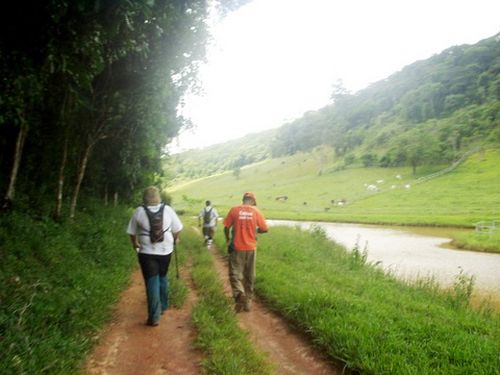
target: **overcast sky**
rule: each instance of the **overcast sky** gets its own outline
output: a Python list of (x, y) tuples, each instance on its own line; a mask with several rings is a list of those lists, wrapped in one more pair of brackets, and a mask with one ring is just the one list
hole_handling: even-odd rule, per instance
[(351, 0), (347, 1), (325, 0), (254, 0), (213, 26), (214, 40), (208, 51), (208, 63), (200, 70), (200, 79), (204, 90), (203, 94), (187, 96), (183, 114), (191, 119), (196, 128), (184, 131), (170, 148), (174, 152), (191, 148), (198, 148), (240, 137), (246, 134), (280, 126), (284, 123), (300, 116), (306, 111), (320, 108), (328, 104), (333, 84), (340, 79), (348, 90), (355, 92), (389, 75), (418, 60), (425, 59), (453, 45), (472, 44), (500, 32), (500, 0)]

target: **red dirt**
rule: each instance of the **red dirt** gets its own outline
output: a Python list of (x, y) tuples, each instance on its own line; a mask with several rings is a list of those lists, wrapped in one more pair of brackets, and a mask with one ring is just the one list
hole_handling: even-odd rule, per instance
[[(117, 305), (113, 320), (102, 333), (98, 344), (87, 360), (85, 372), (92, 375), (163, 374), (200, 374), (202, 370), (201, 363), (204, 354), (193, 348), (193, 343), (196, 334), (190, 319), (191, 309), (197, 299), (192, 289), (184, 306), (180, 309), (171, 308), (163, 315), (159, 326), (155, 327), (146, 326), (146, 300), (143, 281), (139, 270), (133, 274), (131, 285), (122, 295)], [(290, 328), (283, 319), (256, 301), (249, 312), (238, 314), (240, 326), (248, 332), (257, 349), (266, 354), (275, 367), (277, 374), (342, 374), (342, 369), (317, 352), (304, 336)], [(217, 271), (224, 282), (226, 293), (230, 295), (226, 258), (213, 250)], [(181, 275), (185, 281), (188, 277), (184, 271)]]
[(171, 308), (161, 317), (160, 326), (150, 327), (145, 324), (147, 316), (146, 305), (146, 298), (143, 279), (140, 270), (133, 273), (131, 285), (122, 295), (117, 305), (113, 320), (102, 333), (99, 343), (87, 360), (85, 370), (87, 374), (98, 375), (177, 374), (199, 374), (201, 370), (202, 353), (192, 347), (192, 343), (195, 336), (195, 332), (190, 319), (191, 307), (195, 304), (196, 297), (193, 291), (189, 293), (187, 300), (182, 309)]

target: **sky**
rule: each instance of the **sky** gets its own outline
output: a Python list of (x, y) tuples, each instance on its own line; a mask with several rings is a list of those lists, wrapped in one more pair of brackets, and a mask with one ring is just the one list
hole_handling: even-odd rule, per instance
[(200, 68), (199, 77), (202, 88), (200, 93), (186, 95), (180, 113), (191, 120), (194, 128), (185, 130), (168, 147), (171, 153), (204, 147), (283, 125), (310, 110), (315, 110), (329, 104), (334, 84), (341, 82), (346, 89), (353, 93), (400, 70), (405, 66), (419, 60), (426, 59), (454, 45), (473, 44), (500, 32), (500, 0), (254, 0), (219, 21), (211, 20), (213, 39), (207, 51), (207, 63)]

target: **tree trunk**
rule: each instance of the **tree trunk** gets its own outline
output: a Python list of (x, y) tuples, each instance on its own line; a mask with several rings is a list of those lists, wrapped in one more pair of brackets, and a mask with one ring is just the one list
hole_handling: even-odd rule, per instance
[(106, 183), (105, 186), (104, 204), (106, 206), (108, 206), (108, 183)]
[(64, 177), (65, 167), (67, 162), (68, 146), (68, 140), (69, 136), (66, 133), (64, 144), (63, 154), (60, 167), (58, 181), (57, 199), (56, 203), (56, 207), (54, 215), (54, 220), (60, 220), (61, 216), (62, 209), (63, 193), (64, 181)]
[(70, 212), (70, 219), (74, 219), (78, 198), (81, 185), (85, 174), (86, 168), (94, 143), (90, 143), (85, 150), (79, 169), (78, 174), (77, 181), (71, 203)]
[(9, 183), (2, 207), (3, 209), (7, 209), (12, 203), (14, 198), (15, 192), (15, 187), (17, 178), (22, 156), (25, 141), (28, 131), (28, 126), (21, 116), (21, 123), (19, 131), (16, 142), (13, 165), (12, 168)]
[(115, 208), (118, 204), (118, 194), (116, 191), (114, 194), (114, 206)]

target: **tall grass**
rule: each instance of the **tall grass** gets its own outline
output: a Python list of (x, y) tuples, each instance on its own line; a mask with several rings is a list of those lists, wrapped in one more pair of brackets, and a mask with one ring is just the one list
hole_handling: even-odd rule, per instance
[(239, 328), (235, 314), (232, 309), (232, 303), (224, 293), (222, 283), (214, 268), (213, 257), (207, 250), (206, 246), (202, 246), (202, 238), (189, 229), (183, 236), (183, 246), (191, 250), (193, 258), (193, 280), (198, 291), (199, 301), (193, 309), (192, 317), (198, 333), (196, 341), (196, 345), (208, 355), (203, 363), (204, 371), (211, 374), (271, 374), (271, 368), (261, 353), (256, 352), (246, 333)]
[(2, 358), (0, 362), (0, 374), (74, 373), (94, 342), (95, 333), (110, 316), (111, 306), (127, 283), (136, 260), (125, 232), (128, 214), (125, 209), (109, 209), (89, 207), (85, 213), (79, 213), (75, 222), (58, 224), (44, 217), (34, 218), (23, 212), (15, 212), (0, 217), (0, 290), (0, 351)]
[(450, 292), (439, 291), (431, 281), (408, 285), (384, 274), (381, 270), (367, 263), (362, 250), (347, 252), (327, 239), (320, 229), (310, 233), (294, 229), (273, 227), (270, 233), (259, 238), (256, 291), (269, 305), (282, 312), (287, 318), (312, 336), (315, 342), (334, 358), (341, 359), (351, 368), (365, 373), (384, 374), (500, 374), (500, 317), (489, 310), (475, 311), (468, 307), (473, 281), (463, 274)]

